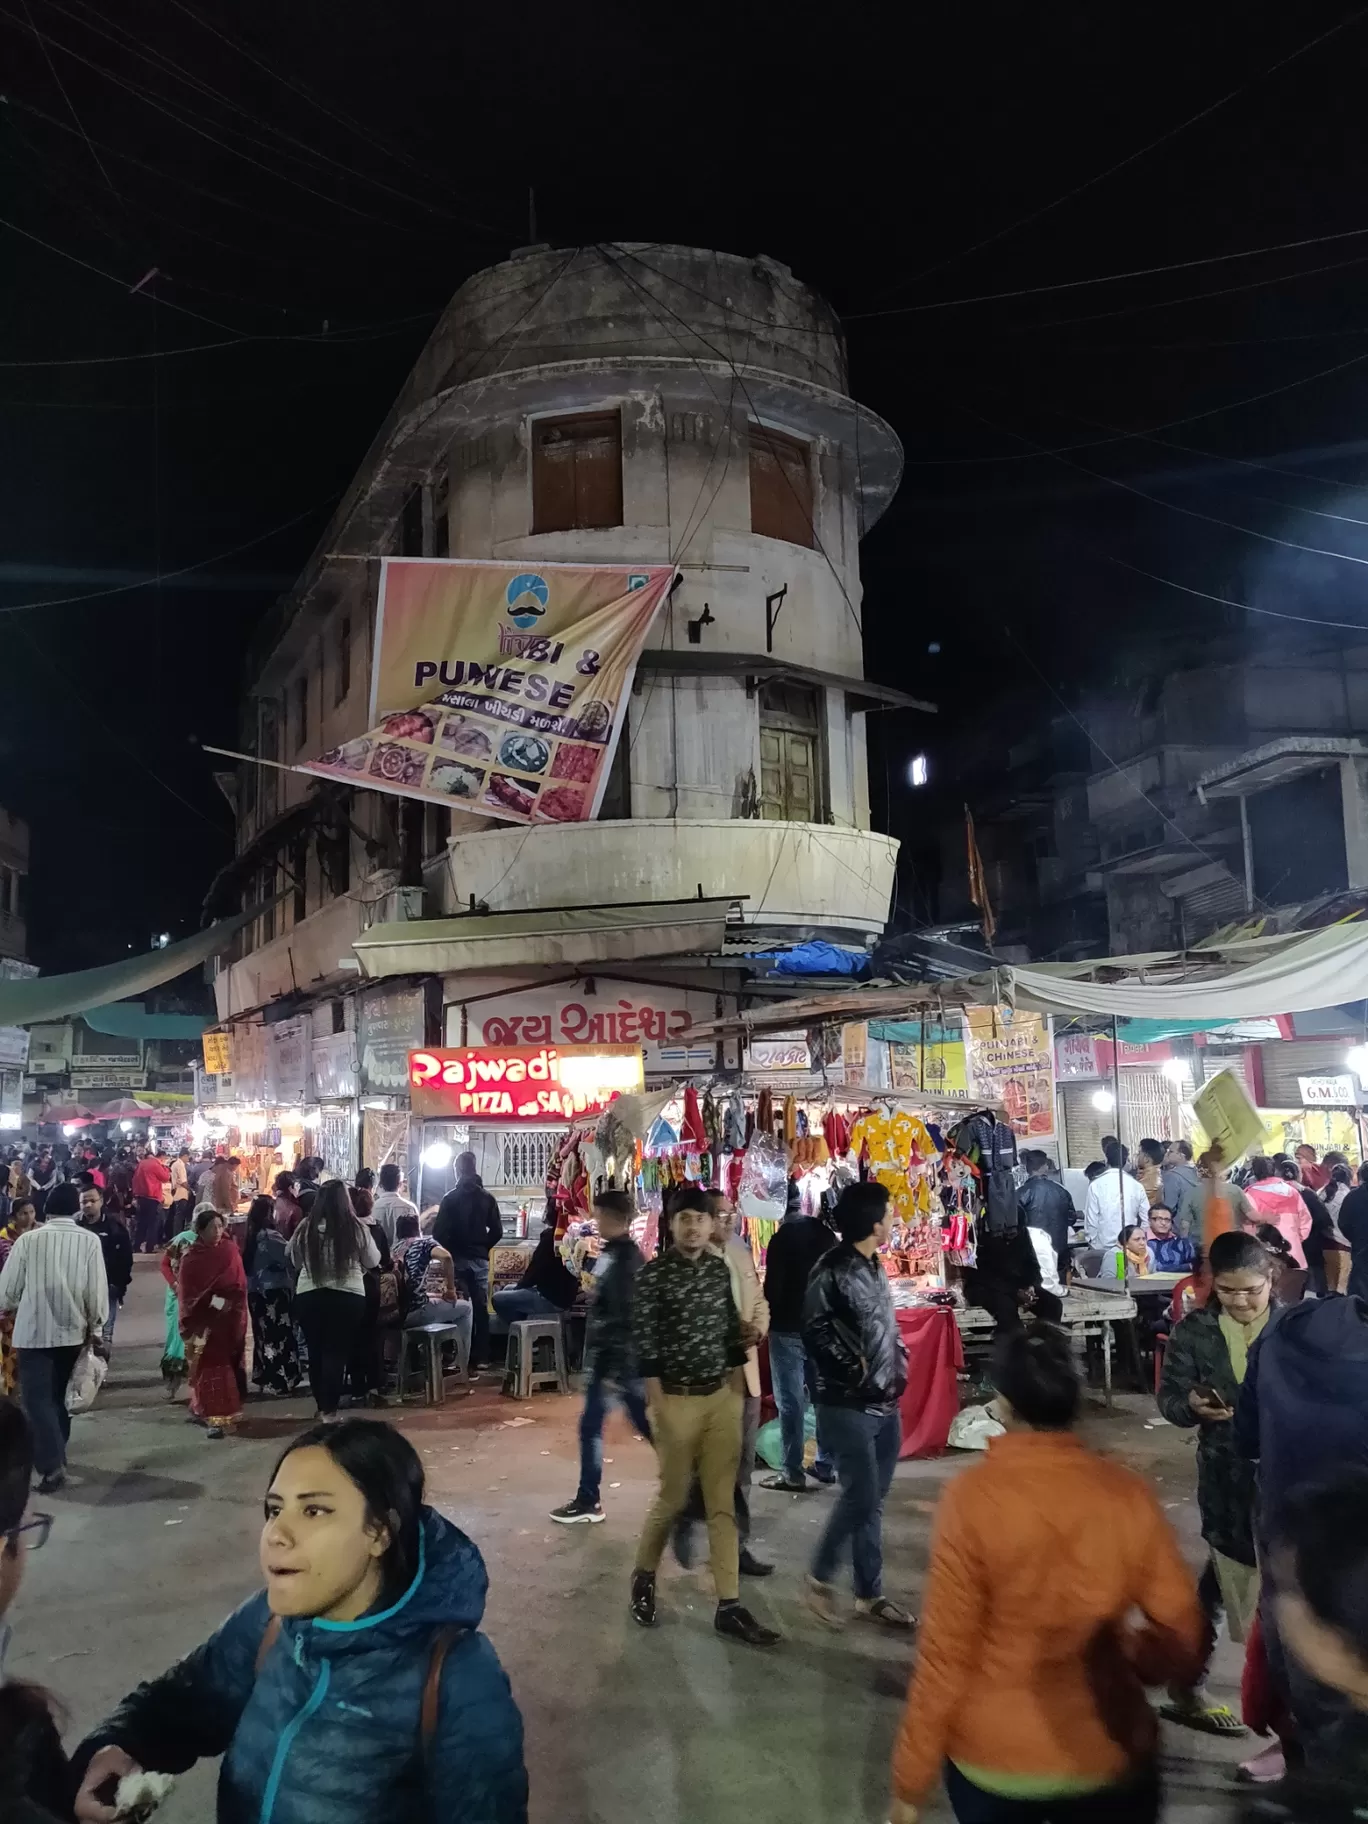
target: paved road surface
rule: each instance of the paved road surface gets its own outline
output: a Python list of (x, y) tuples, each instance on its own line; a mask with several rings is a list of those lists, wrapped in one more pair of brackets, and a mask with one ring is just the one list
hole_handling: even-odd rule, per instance
[[(544, 1395), (517, 1406), (486, 1387), (436, 1413), (410, 1408), (400, 1422), (424, 1456), (431, 1500), (481, 1545), (491, 1577), (487, 1630), (507, 1668), (526, 1720), (534, 1824), (874, 1824), (885, 1818), (886, 1768), (912, 1649), (861, 1624), (833, 1637), (804, 1614), (800, 1578), (830, 1494), (790, 1498), (756, 1490), (757, 1546), (781, 1568), (754, 1590), (754, 1606), (787, 1640), (766, 1656), (719, 1641), (710, 1630), (713, 1604), (707, 1573), (662, 1573), (663, 1626), (645, 1635), (628, 1620), (625, 1597), (633, 1544), (653, 1483), (653, 1456), (617, 1416), (610, 1423), (604, 1497), (610, 1520), (597, 1528), (555, 1528), (546, 1512), (575, 1492), (577, 1401)], [(49, 1502), (58, 1517), (48, 1548), (33, 1557), (17, 1609), (10, 1672), (49, 1685), (71, 1707), (73, 1741), (138, 1680), (161, 1671), (254, 1590), (262, 1497), (279, 1444), (312, 1415), (308, 1401), (251, 1403), (245, 1436), (213, 1443), (166, 1402), (159, 1376), (163, 1284), (153, 1261), (139, 1259), (129, 1303), (119, 1320), (112, 1371), (95, 1413), (75, 1423), (70, 1456), (78, 1483)], [(1089, 1420), (1090, 1435), (1156, 1476), (1195, 1563), (1199, 1561), (1191, 1438), (1164, 1427), (1145, 1429), (1153, 1404), (1136, 1396)], [(935, 1495), (958, 1461), (901, 1465), (886, 1514), (887, 1591), (916, 1604)], [(1230, 1797), (1228, 1765), (1249, 1751), (1173, 1729), (1165, 1737), (1171, 1819), (1223, 1816)], [(213, 1766), (189, 1774), (159, 1815), (163, 1824), (200, 1824), (213, 1815)], [(1222, 1646), (1215, 1691), (1237, 1707), (1238, 1655)]]

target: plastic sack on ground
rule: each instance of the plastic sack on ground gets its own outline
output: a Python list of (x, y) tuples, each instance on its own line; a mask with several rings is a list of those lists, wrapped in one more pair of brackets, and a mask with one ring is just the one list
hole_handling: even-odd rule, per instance
[[(777, 1417), (761, 1427), (756, 1435), (756, 1457), (774, 1472), (781, 1472), (784, 1468), (781, 1421)], [(804, 1464), (809, 1467), (816, 1455), (816, 1420), (814, 1408), (809, 1405), (804, 1412)]]
[(947, 1442), (950, 1449), (985, 1451), (991, 1439), (1004, 1434), (1005, 1428), (986, 1404), (963, 1408), (952, 1421)]
[(108, 1371), (108, 1364), (87, 1344), (78, 1357), (68, 1383), (65, 1402), (68, 1414), (75, 1416), (89, 1411), (92, 1407)]
[(785, 1146), (771, 1135), (759, 1132), (752, 1136), (745, 1152), (737, 1201), (741, 1212), (752, 1220), (782, 1221), (787, 1204), (788, 1160)]

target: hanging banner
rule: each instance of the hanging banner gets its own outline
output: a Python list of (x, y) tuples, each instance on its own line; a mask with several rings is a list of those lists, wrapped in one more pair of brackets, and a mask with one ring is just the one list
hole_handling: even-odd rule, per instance
[(892, 1087), (899, 1090), (916, 1091), (967, 1101), (971, 1100), (965, 1044), (962, 1039), (939, 1041), (930, 1039), (924, 1047), (918, 1043), (892, 1042), (889, 1046)]
[(621, 567), (497, 564), (462, 560), (386, 558), (383, 563), (377, 613), (369, 731), (297, 770), (364, 783), (370, 788), (449, 805), (454, 801), (478, 814), (519, 823), (588, 821), (598, 813), (639, 653), (675, 574), (674, 566)]
[(223, 1031), (206, 1031), (202, 1036), (203, 1071), (210, 1075), (229, 1075), (232, 1069), (230, 1035)]
[(1007, 1122), (1020, 1137), (1036, 1141), (1053, 1136), (1055, 1125), (1055, 1096), (1052, 1042), (1046, 1017), (1001, 1006), (967, 1008), (969, 1062), (975, 1095), (1001, 1102)]

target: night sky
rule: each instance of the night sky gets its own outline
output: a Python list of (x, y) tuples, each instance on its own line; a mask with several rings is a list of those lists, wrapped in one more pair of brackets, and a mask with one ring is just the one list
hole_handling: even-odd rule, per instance
[[(1367, 623), (1368, 505), (1368, 151), (1363, 124), (1368, 8), (1215, 4), (903, 9), (901, 31), (858, 9), (557, 9), (157, 0), (0, 0), (3, 514), (0, 584), (0, 611), (0, 800), (34, 824), (30, 947), (45, 968), (86, 966), (196, 924), (206, 883), (232, 850), (230, 814), (192, 737), (233, 745), (245, 639), (304, 561), (448, 297), (465, 276), (528, 241), (527, 187), (535, 187), (538, 237), (562, 245), (652, 239), (774, 255), (828, 295), (847, 322), (854, 391), (898, 429), (909, 459), (901, 496), (865, 545), (867, 663), (874, 673), (943, 704), (936, 726), (907, 713), (883, 718), (873, 745), (875, 817), (908, 841), (899, 920), (926, 910), (916, 868), (929, 820), (972, 794), (976, 760), (1098, 687), (1142, 688), (1175, 664), (1260, 641), (1306, 652), (1347, 636), (1305, 622)], [(928, 751), (934, 786), (910, 791), (907, 759)]]

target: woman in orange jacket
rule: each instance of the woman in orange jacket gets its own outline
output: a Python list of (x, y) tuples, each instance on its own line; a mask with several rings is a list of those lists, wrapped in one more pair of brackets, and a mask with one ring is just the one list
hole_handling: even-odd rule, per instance
[(1144, 1686), (1193, 1678), (1202, 1662), (1206, 1630), (1193, 1579), (1149, 1484), (1136, 1473), (1091, 1453), (1072, 1433), (1081, 1391), (1064, 1334), (1039, 1324), (1001, 1339), (992, 1372), (1006, 1434), (991, 1441), (986, 1459), (951, 1482), (940, 1502), (923, 1605), (918, 1659), (893, 1757), (892, 1824), (914, 1824), (925, 1796), (942, 1773), (959, 1824), (1152, 1824), (1159, 1810), (1155, 1723)]

